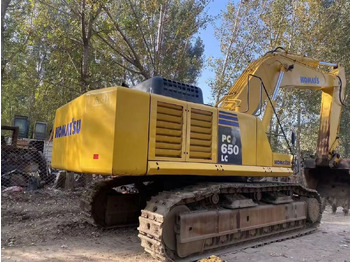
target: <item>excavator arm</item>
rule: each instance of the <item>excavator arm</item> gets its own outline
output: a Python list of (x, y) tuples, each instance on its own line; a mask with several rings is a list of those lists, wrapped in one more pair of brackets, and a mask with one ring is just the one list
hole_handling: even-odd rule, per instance
[(268, 130), (270, 121), (272, 117), (276, 99), (280, 88), (306, 89), (322, 91), (322, 97), (320, 117), (320, 127), (316, 155), (317, 165), (324, 166), (328, 165), (338, 143), (338, 136), (341, 113), (343, 106), (342, 100), (344, 96), (346, 82), (344, 68), (336, 64), (324, 62), (303, 56), (286, 53), (288, 52), (274, 50), (249, 65), (224, 97), (220, 99), (216, 106), (224, 109), (252, 114), (260, 114), (263, 102), (268, 99), (267, 107), (263, 119), (263, 123), (266, 133)]
[(318, 191), (333, 207), (342, 206), (346, 214), (350, 207), (350, 159), (342, 159), (336, 151), (339, 141), (338, 135), (342, 110), (344, 106), (343, 102), (346, 84), (344, 68), (337, 64), (324, 62), (306, 57), (292, 54), (276, 49), (250, 64), (226, 95), (218, 102), (217, 106), (224, 109), (260, 115), (263, 102), (268, 99), (263, 119), (264, 132), (268, 132), (270, 121), (275, 111), (276, 99), (280, 88), (320, 90), (322, 93), (319, 131), (315, 159), (307, 159), (304, 164), (304, 173), (306, 181), (309, 187)]

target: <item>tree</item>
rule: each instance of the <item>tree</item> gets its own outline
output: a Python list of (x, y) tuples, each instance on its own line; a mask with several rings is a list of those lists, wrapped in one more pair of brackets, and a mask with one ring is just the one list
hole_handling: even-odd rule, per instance
[[(345, 0), (337, 1), (319, 1), (313, 0), (303, 1), (271, 0), (261, 1), (241, 1), (237, 3), (229, 3), (223, 14), (223, 23), (218, 29), (217, 37), (221, 42), (222, 58), (209, 60), (211, 65), (217, 76), (210, 83), (214, 100), (218, 101), (227, 91), (251, 60), (278, 46), (286, 47), (289, 52), (302, 54), (318, 58), (324, 61), (341, 62), (347, 69), (350, 65), (349, 58), (350, 53), (349, 36), (349, 20), (350, 2)], [(297, 111), (302, 112), (301, 127), (303, 133), (301, 137), (302, 150), (314, 151), (317, 139), (320, 102), (320, 93), (305, 91), (295, 91), (291, 92), (282, 90), (277, 107), (278, 114), (286, 130), (292, 130), (297, 121)], [(349, 109), (345, 108), (343, 113), (340, 134), (344, 144), (339, 148), (345, 156), (350, 154), (350, 141), (347, 131), (350, 127), (348, 121), (350, 116)], [(279, 127), (274, 119), (270, 133), (279, 133)], [(273, 137), (272, 145), (280, 145), (283, 140), (279, 137)], [(349, 81), (349, 72), (346, 77)], [(346, 93), (350, 93), (348, 88)]]
[(208, 1), (182, 0), (135, 1), (124, 0), (122, 1), (112, 1), (104, 6), (100, 24), (97, 28), (97, 36), (114, 54), (116, 58), (115, 64), (122, 68), (132, 84), (157, 75), (190, 83), (194, 83), (199, 75), (203, 62), (203, 43), (199, 38), (195, 38), (195, 34), (208, 22), (208, 16), (204, 13), (204, 9)]
[(209, 0), (161, 0), (147, 1), (133, 0), (111, 1), (107, 0), (101, 1), (40, 0), (36, 1), (30, 0), (23, 1), (13, 0), (9, 3), (2, 1), (2, 29), (4, 51), (2, 57), (2, 124), (11, 124), (15, 114), (28, 115), (31, 121), (48, 121), (51, 125), (57, 108), (89, 90), (105, 87), (119, 85), (123, 83), (135, 84), (157, 74), (173, 79), (193, 83), (198, 79), (203, 63), (203, 44), (200, 38), (196, 38), (196, 34), (200, 28), (204, 27), (209, 18), (204, 11)]
[[(235, 79), (238, 78), (242, 71), (249, 62), (256, 58), (255, 54), (261, 53), (263, 40), (259, 34), (260, 29), (259, 21), (260, 17), (265, 10), (267, 2), (266, 0), (260, 1), (247, 1), (243, 0), (238, 3), (229, 2), (226, 8), (222, 13), (223, 20), (221, 26), (216, 28), (215, 36), (220, 40), (221, 43), (220, 48), (224, 58), (209, 59), (209, 63), (216, 75), (214, 79), (209, 82), (209, 86), (211, 87), (213, 97), (216, 102), (226, 93), (233, 84)], [(254, 25), (254, 30), (252, 30), (252, 25)]]

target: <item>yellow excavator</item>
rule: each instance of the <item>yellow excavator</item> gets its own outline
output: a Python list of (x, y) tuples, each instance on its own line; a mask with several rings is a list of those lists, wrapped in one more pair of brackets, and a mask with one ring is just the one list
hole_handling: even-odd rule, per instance
[[(145, 250), (161, 261), (171, 261), (193, 257), (206, 251), (229, 246), (236, 248), (259, 245), (307, 234), (315, 230), (321, 219), (322, 201), (317, 191), (289, 182), (263, 182), (258, 180), (265, 177), (289, 177), (292, 173), (293, 155), (272, 152), (266, 133), (271, 119), (275, 112), (275, 102), (280, 87), (304, 88), (322, 91), (321, 118), (317, 157), (309, 167), (314, 189), (318, 187), (319, 170), (333, 170), (341, 161), (336, 152), (339, 124), (345, 87), (345, 70), (338, 65), (323, 62), (307, 57), (287, 53), (277, 48), (250, 64), (229, 91), (215, 107), (204, 105), (201, 89), (194, 86), (158, 77), (150, 79), (132, 88), (114, 87), (90, 91), (58, 109), (55, 117), (52, 163), (52, 167), (74, 172), (107, 175), (108, 179), (93, 184), (83, 197), (81, 204), (84, 213), (91, 222), (102, 227), (112, 227), (138, 223), (138, 235)], [(266, 100), (267, 104), (263, 118), (258, 117)], [(349, 186), (343, 187), (349, 195)]]

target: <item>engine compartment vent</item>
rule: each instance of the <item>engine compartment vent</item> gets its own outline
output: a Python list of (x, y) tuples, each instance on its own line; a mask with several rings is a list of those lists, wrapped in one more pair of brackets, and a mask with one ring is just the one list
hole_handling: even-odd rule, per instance
[(173, 104), (157, 101), (157, 114), (155, 148), (155, 157), (163, 157), (180, 158), (182, 157), (183, 135), (183, 106)]
[(192, 108), (191, 111), (190, 139), (190, 144), (189, 157), (195, 159), (212, 160), (212, 129), (213, 113), (209, 111), (206, 111)]

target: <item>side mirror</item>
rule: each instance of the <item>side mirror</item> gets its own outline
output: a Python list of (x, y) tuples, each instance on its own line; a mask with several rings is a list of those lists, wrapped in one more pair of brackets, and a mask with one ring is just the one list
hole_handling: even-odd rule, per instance
[(291, 136), (291, 142), (294, 147), (295, 145), (296, 139), (296, 135), (294, 131), (292, 131)]

